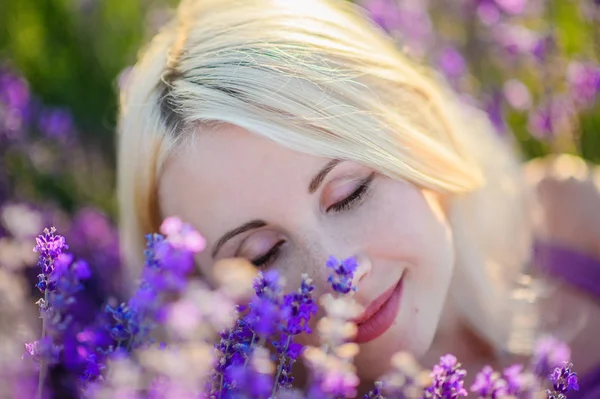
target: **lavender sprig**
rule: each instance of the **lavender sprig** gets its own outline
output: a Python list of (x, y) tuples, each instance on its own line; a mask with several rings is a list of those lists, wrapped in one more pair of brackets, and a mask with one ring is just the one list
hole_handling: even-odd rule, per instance
[(159, 324), (165, 321), (167, 314), (166, 305), (169, 299), (182, 293), (187, 287), (189, 273), (193, 267), (193, 255), (204, 249), (205, 243), (203, 238), (193, 229), (176, 218), (167, 218), (161, 226), (161, 230), (165, 235), (156, 234), (148, 235), (146, 248), (144, 252), (145, 262), (141, 281), (139, 287), (129, 301), (115, 306), (106, 305), (105, 311), (92, 325), (77, 335), (78, 346), (77, 351), (84, 365), (84, 371), (80, 377), (84, 389), (99, 378), (107, 360), (126, 356), (129, 351), (147, 346), (153, 343), (152, 333)]
[(147, 339), (164, 315), (163, 306), (167, 297), (179, 294), (185, 290), (188, 280), (188, 276), (194, 265), (194, 254), (202, 251), (205, 246), (204, 238), (191, 227), (177, 218), (172, 217), (166, 219), (161, 226), (161, 231), (165, 236), (155, 234), (146, 236), (147, 242), (145, 253), (145, 265), (140, 286), (128, 303), (123, 303), (115, 307), (107, 306), (106, 310), (112, 317), (115, 323), (111, 330), (111, 334), (117, 343), (118, 349), (124, 344), (128, 350), (133, 349), (152, 341)]
[(40, 315), (42, 319), (42, 331), (40, 340), (26, 345), (26, 349), (29, 355), (40, 364), (40, 368), (38, 384), (38, 398), (42, 397), (44, 383), (47, 367), (58, 362), (62, 348), (59, 343), (61, 336), (68, 328), (72, 318), (68, 312), (69, 306), (75, 302), (75, 294), (82, 289), (81, 281), (90, 277), (90, 271), (88, 265), (82, 261), (73, 262), (73, 256), (64, 252), (68, 247), (63, 236), (56, 234), (56, 228), (44, 229), (43, 234), (37, 237), (35, 251), (39, 253), (38, 265), (41, 269), (36, 286), (44, 295), (37, 303), (40, 309)]
[(271, 396), (274, 396), (279, 388), (291, 388), (294, 379), (291, 374), (291, 370), (293, 365), (299, 357), (303, 347), (297, 343), (293, 342), (293, 337), (304, 332), (308, 334), (312, 333), (309, 323), (312, 317), (316, 315), (318, 307), (312, 295), (315, 288), (312, 279), (309, 278), (307, 274), (303, 274), (300, 288), (296, 292), (284, 295), (282, 306), (282, 320), (286, 320), (283, 326), (283, 330), (279, 341), (274, 342), (279, 358), (279, 362), (275, 382)]
[(335, 256), (330, 256), (326, 263), (326, 267), (334, 270), (327, 280), (335, 292), (342, 294), (347, 294), (351, 291), (356, 291), (356, 287), (353, 284), (354, 274), (358, 266), (356, 258), (352, 257), (342, 260), (338, 260)]
[(270, 388), (269, 394), (274, 397), (278, 390), (290, 388), (293, 381), (291, 369), (303, 349), (301, 345), (293, 341), (294, 336), (311, 332), (309, 325), (310, 318), (316, 314), (317, 306), (312, 296), (314, 286), (308, 276), (303, 276), (300, 288), (295, 292), (282, 296), (281, 280), (277, 271), (260, 272), (254, 283), (255, 296), (247, 306), (238, 306), (241, 315), (232, 329), (220, 333), (221, 341), (216, 347), (220, 355), (212, 379), (212, 387), (210, 395), (218, 398), (227, 397), (240, 388), (240, 382), (236, 378), (245, 378), (241, 370), (247, 366), (255, 350), (262, 348), (268, 342), (272, 343), (277, 352), (278, 364), (275, 378)]
[(550, 399), (567, 399), (566, 393), (579, 390), (577, 375), (576, 373), (572, 371), (572, 364), (565, 362), (561, 367), (557, 367), (551, 375), (550, 380), (553, 385), (552, 389), (546, 390), (547, 398)]
[(431, 376), (433, 381), (431, 385), (425, 389), (425, 398), (438, 399), (455, 399), (461, 396), (467, 396), (467, 391), (463, 387), (466, 371), (462, 369), (455, 356), (448, 354), (441, 357), (439, 363), (434, 366)]
[(316, 324), (322, 344), (322, 348), (308, 347), (304, 352), (304, 358), (312, 370), (312, 382), (308, 394), (310, 398), (351, 397), (356, 395), (359, 381), (353, 361), (359, 349), (357, 344), (349, 341), (355, 336), (357, 328), (353, 320), (358, 317), (363, 310), (353, 299), (342, 295), (357, 289), (353, 285), (354, 273), (357, 267), (356, 259), (352, 257), (341, 261), (332, 256), (326, 262), (327, 267), (333, 269), (328, 281), (335, 292), (341, 295), (336, 298), (330, 294), (323, 295), (320, 300), (327, 314)]

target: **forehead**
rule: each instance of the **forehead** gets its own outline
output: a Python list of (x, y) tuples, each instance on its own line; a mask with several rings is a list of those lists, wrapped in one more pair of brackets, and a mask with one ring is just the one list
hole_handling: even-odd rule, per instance
[(288, 149), (270, 140), (232, 125), (222, 125), (208, 132), (198, 132), (188, 146), (177, 151), (168, 161), (159, 182), (159, 201), (163, 217), (176, 215), (193, 224), (210, 240), (218, 233), (254, 218), (274, 219), (278, 213), (286, 214), (294, 203), (308, 197), (308, 185), (311, 178), (327, 160)]

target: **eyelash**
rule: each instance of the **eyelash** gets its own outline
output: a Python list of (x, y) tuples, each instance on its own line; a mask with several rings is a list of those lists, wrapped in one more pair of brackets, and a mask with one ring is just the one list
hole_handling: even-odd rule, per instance
[[(364, 197), (368, 192), (375, 175), (375, 173), (373, 173), (363, 180), (356, 190), (343, 200), (337, 203), (332, 205), (326, 209), (326, 212), (339, 212), (351, 209), (353, 205)], [(280, 247), (285, 243), (285, 240), (281, 240), (274, 245), (267, 253), (251, 261), (257, 268), (266, 268), (277, 259), (280, 251)]]
[(354, 192), (344, 199), (330, 206), (326, 210), (326, 212), (332, 211), (337, 213), (343, 211), (351, 209), (355, 203), (362, 199), (368, 192), (371, 184), (376, 173), (373, 173), (365, 179), (362, 182)]
[(257, 268), (266, 268), (276, 259), (280, 252), (280, 248), (285, 242), (285, 240), (281, 240), (275, 244), (268, 252), (261, 256), (251, 261)]

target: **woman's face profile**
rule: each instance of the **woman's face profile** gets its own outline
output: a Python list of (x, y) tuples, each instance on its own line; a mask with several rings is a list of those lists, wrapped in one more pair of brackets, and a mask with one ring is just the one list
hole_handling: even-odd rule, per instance
[[(328, 290), (326, 262), (330, 254), (343, 259), (354, 255), (358, 261), (355, 300), (366, 309), (357, 338), (361, 348), (357, 363), (359, 374), (364, 378), (374, 378), (385, 371), (394, 352), (405, 348), (420, 356), (429, 347), (438, 323), (450, 282), (454, 260), (453, 245), (449, 226), (436, 195), (401, 180), (391, 179), (363, 165), (313, 156), (293, 151), (236, 126), (222, 125), (210, 131), (197, 133), (191, 144), (171, 156), (160, 179), (159, 200), (163, 216), (176, 215), (195, 226), (206, 238), (208, 247), (197, 259), (202, 273), (210, 279), (212, 265), (222, 258), (245, 257), (261, 269), (277, 269), (284, 276), (288, 292), (296, 288), (304, 272), (315, 280), (317, 297)], [(315, 337), (307, 336), (304, 341), (315, 343)]]

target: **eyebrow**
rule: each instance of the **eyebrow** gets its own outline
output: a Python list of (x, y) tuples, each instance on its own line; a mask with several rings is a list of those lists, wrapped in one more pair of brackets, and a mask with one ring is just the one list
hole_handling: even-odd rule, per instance
[(311, 194), (315, 193), (324, 180), (328, 173), (337, 165), (343, 161), (339, 159), (334, 159), (330, 161), (314, 176), (309, 185), (308, 191)]
[[(247, 231), (263, 227), (267, 225), (265, 221), (256, 219), (246, 223), (224, 234), (217, 242), (212, 251), (212, 257), (214, 258), (222, 246), (229, 240), (234, 237)], [(326, 164), (311, 180), (308, 189), (309, 194), (314, 194), (323, 182), (328, 173), (337, 165), (343, 161), (339, 159), (333, 159)]]
[(245, 232), (249, 230), (255, 229), (266, 226), (268, 224), (262, 220), (253, 220), (246, 223), (226, 233), (219, 239), (212, 252), (213, 259), (217, 253), (224, 244), (229, 240), (235, 236)]

